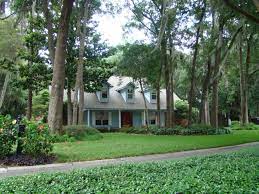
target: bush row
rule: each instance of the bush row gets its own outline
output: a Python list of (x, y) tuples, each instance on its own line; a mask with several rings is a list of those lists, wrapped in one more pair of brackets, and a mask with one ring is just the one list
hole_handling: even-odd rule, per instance
[(124, 128), (120, 131), (123, 132), (127, 133), (144, 134), (165, 135), (209, 135), (226, 134), (230, 134), (231, 132), (231, 130), (226, 128), (212, 128), (211, 126), (207, 125), (193, 124), (192, 126), (186, 127), (177, 126), (173, 128), (160, 128), (156, 126), (151, 126), (148, 128), (142, 127), (138, 127)]
[(103, 137), (100, 132), (97, 129), (89, 127), (85, 125), (69, 125), (64, 127), (62, 134), (58, 134), (52, 135), (52, 141), (56, 143), (63, 142), (70, 142), (86, 140), (97, 140), (103, 138)]
[(18, 127), (19, 127), (15, 120), (12, 120), (10, 116), (9, 115), (5, 116), (0, 115), (0, 143), (1, 147), (0, 152), (0, 158), (2, 158), (11, 154), (18, 141), (21, 142), (22, 152), (23, 154), (32, 155), (30, 156), (43, 155), (49, 155), (51, 152), (53, 148), (51, 140), (51, 136), (47, 125), (40, 122), (38, 122), (23, 120), (22, 122), (26, 127), (25, 133), (20, 137), (18, 137)]
[(259, 130), (259, 125), (253, 124), (255, 123), (250, 123), (243, 125), (241, 125), (239, 121), (232, 121), (231, 125), (231, 129), (234, 130)]

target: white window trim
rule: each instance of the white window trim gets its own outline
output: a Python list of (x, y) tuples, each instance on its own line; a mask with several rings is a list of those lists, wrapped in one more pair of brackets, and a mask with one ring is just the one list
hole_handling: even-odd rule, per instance
[(108, 126), (112, 126), (112, 112), (108, 112), (108, 125), (96, 125), (96, 112), (101, 112), (102, 110), (98, 111), (93, 111), (92, 114), (92, 125), (97, 127)]

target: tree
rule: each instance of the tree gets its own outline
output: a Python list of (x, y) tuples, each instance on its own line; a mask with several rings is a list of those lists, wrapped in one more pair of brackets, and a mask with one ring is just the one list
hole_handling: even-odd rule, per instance
[(33, 92), (42, 90), (48, 86), (49, 76), (50, 72), (48, 68), (44, 63), (44, 58), (40, 56), (39, 52), (45, 45), (45, 36), (42, 32), (42, 26), (43, 22), (39, 16), (34, 17), (32, 11), (29, 18), (29, 26), (27, 30), (26, 29), (26, 34), (24, 38), (24, 44), (25, 48), (19, 51), (19, 57), (26, 61), (26, 63), (20, 63), (19, 69), (21, 80), (18, 80), (19, 84), (20, 84), (28, 91), (27, 102), (28, 100), (27, 107), (27, 112), (26, 116), (30, 121), (32, 114), (32, 104)]
[[(145, 107), (145, 114), (148, 118), (148, 109), (145, 95), (144, 94), (144, 89), (147, 89), (148, 85), (151, 85), (151, 89), (155, 87), (157, 83), (156, 79), (160, 73), (160, 69), (158, 65), (156, 64), (160, 61), (158, 52), (154, 53), (151, 55), (152, 50), (154, 49), (154, 45), (148, 45), (137, 43), (130, 45), (128, 44), (123, 47), (122, 48), (122, 55), (121, 59), (118, 63), (118, 70), (120, 74), (130, 76), (135, 80), (138, 81), (140, 86), (143, 99)], [(148, 119), (145, 122), (148, 128)]]
[(62, 129), (63, 119), (63, 95), (64, 91), (65, 73), (65, 61), (66, 47), (69, 24), (69, 20), (73, 5), (74, 0), (64, 0), (62, 6), (62, 7), (58, 31), (56, 47), (54, 65), (53, 70), (53, 74), (50, 99), (48, 115), (48, 123), (53, 133), (55, 131), (59, 131)]
[(12, 79), (12, 74), (17, 70), (16, 67), (16, 60), (15, 56), (16, 56), (19, 49), (22, 45), (21, 41), (21, 37), (18, 32), (17, 29), (12, 26), (13, 20), (9, 20), (0, 21), (0, 37), (4, 37), (0, 39), (0, 64), (1, 70), (0, 68), (0, 73), (5, 76), (2, 83), (4, 83), (1, 88), (0, 105), (0, 110), (2, 107), (8, 86), (9, 83)]
[[(87, 23), (89, 15), (89, 4), (90, 4), (89, 0), (85, 0), (79, 9), (79, 12), (77, 24), (77, 31), (79, 39), (79, 55), (77, 69), (76, 77), (76, 81), (74, 93), (73, 110), (73, 124), (83, 124), (83, 119), (84, 111), (83, 113), (84, 101), (84, 85), (83, 80), (84, 60), (85, 40)], [(81, 24), (82, 19), (83, 23)]]
[[(201, 3), (203, 4), (202, 6), (201, 13), (199, 13), (198, 20), (199, 20), (197, 24), (197, 30), (195, 40), (194, 49), (192, 65), (191, 70), (191, 85), (189, 95), (189, 107), (188, 116), (189, 124), (191, 124), (191, 119), (193, 103), (194, 93), (194, 86), (196, 66), (196, 61), (198, 53), (199, 45), (199, 39), (202, 33), (201, 30), (202, 30), (201, 28), (204, 16), (205, 16), (206, 8), (206, 0), (205, 0)], [(199, 5), (198, 7), (200, 7)]]

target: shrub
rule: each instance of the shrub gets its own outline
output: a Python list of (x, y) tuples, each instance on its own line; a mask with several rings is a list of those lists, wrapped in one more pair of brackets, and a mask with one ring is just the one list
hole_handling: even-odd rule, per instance
[(12, 150), (12, 148), (16, 141), (17, 129), (16, 121), (14, 122), (9, 115), (5, 116), (0, 115), (0, 147), (1, 145), (0, 154), (0, 158), (4, 157), (10, 154)]
[(133, 127), (125, 129), (124, 128), (121, 132), (131, 133), (140, 134), (145, 134), (164, 135), (210, 135), (223, 134), (227, 134), (231, 133), (231, 130), (226, 128), (219, 129), (213, 128), (209, 125), (198, 124), (194, 124), (188, 127), (176, 126), (173, 128), (169, 128), (154, 126), (149, 126), (149, 128)]
[(61, 135), (57, 134), (53, 134), (52, 136), (51, 134), (51, 139), (53, 143), (69, 142), (73, 142), (77, 140), (73, 137), (69, 137), (67, 134)]
[(34, 156), (41, 155), (49, 155), (51, 152), (53, 148), (52, 142), (51, 141), (51, 137), (49, 129), (49, 127), (45, 124), (38, 122), (28, 121), (24, 121), (26, 126), (25, 134), (24, 135), (21, 139), (23, 143), (22, 145), (23, 149), (23, 153), (26, 154)]
[(65, 134), (76, 139), (77, 140), (97, 140), (103, 138), (101, 134), (97, 129), (85, 126), (86, 125), (71, 125), (64, 127), (64, 130)]
[(233, 121), (231, 124), (231, 129), (234, 130), (259, 130), (259, 125), (253, 124), (255, 123), (250, 123), (243, 125), (241, 125), (239, 121)]
[[(175, 103), (176, 112), (177, 118), (184, 119), (188, 119), (188, 115), (189, 105), (187, 101), (185, 100), (177, 100)], [(192, 117), (192, 122), (193, 122), (197, 121), (199, 113), (198, 109), (194, 107), (193, 106), (192, 112), (191, 119)]]

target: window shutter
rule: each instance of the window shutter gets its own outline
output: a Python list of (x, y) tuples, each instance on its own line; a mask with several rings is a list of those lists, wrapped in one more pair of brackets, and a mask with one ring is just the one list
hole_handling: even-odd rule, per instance
[(95, 126), (95, 113), (96, 112), (92, 111), (92, 125)]
[(112, 112), (109, 112), (109, 126), (112, 126)]

